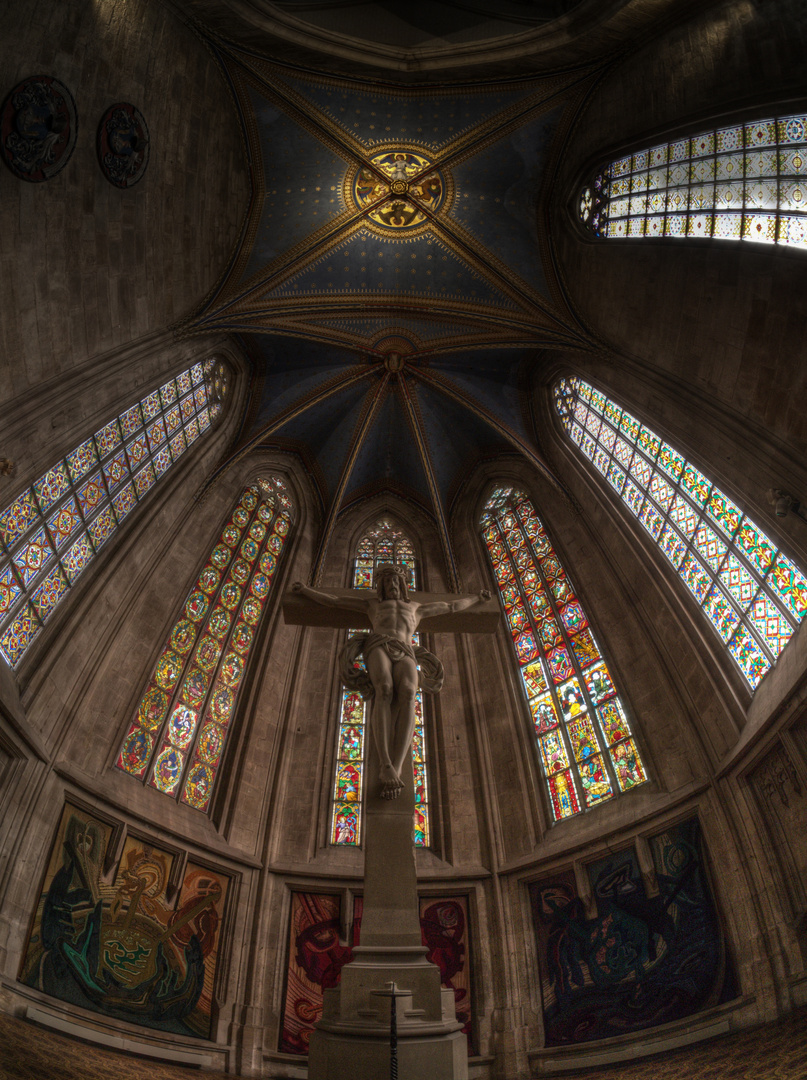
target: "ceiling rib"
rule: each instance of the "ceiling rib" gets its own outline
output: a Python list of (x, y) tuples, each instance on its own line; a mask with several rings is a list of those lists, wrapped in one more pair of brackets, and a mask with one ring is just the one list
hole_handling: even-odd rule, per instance
[(439, 532), (449, 579), (449, 585), (452, 591), (460, 592), (460, 581), (450, 540), (444, 506), (436, 480), (424, 428), (416, 402), (410, 393), (405, 377), (399, 374), (398, 379), (398, 387), (405, 406), (407, 417), (418, 448), (429, 488)]
[[(344, 462), (336, 489), (332, 498), (321, 536), (312, 571), (311, 580), (314, 585), (318, 584), (334, 525), (341, 505), (342, 499), (359, 453), (380, 405), (385, 398), (391, 377), (390, 373), (385, 371), (377, 386), (371, 388), (366, 395), (362, 404), (361, 411), (353, 432), (349, 449)], [(372, 373), (377, 375), (378, 367)]]
[(561, 493), (566, 497), (570, 497), (564, 486), (551, 469), (537, 452), (511, 428), (454, 383), (439, 373), (422, 367), (411, 367), (412, 374), (426, 384), (435, 388), (462, 405), (493, 428), (502, 438), (524, 455), (531, 464)]
[(286, 424), (309, 409), (323, 402), (335, 394), (347, 388), (372, 374), (373, 370), (366, 365), (357, 365), (327, 381), (314, 391), (302, 397), (282, 410), (256, 433), (235, 449), (215, 470), (202, 488), (197, 498), (202, 498), (215, 480), (257, 446), (264, 439), (273, 434)]

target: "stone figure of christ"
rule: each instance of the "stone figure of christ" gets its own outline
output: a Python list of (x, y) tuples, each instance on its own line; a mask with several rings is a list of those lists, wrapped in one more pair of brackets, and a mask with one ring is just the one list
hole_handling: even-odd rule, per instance
[[(380, 794), (387, 799), (396, 799), (403, 788), (402, 770), (413, 736), (416, 722), (415, 705), (421, 664), (420, 682), (425, 690), (434, 693), (441, 689), (443, 678), (442, 666), (437, 658), (423, 647), (412, 646), (412, 637), (423, 618), (462, 611), (491, 599), (489, 590), (447, 602), (420, 603), (410, 599), (404, 573), (396, 565), (386, 564), (378, 568), (375, 575), (376, 595), (338, 597), (296, 582), (291, 589), (322, 605), (359, 612), (367, 616), (373, 632), (351, 638), (342, 655), (342, 676), (344, 684), (373, 699), (370, 726), (380, 762)], [(355, 660), (363, 654), (366, 672), (356, 670)]]

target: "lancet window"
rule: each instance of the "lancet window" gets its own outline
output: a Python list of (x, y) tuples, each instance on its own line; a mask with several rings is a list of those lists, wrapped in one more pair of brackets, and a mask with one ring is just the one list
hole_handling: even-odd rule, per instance
[(495, 490), (486, 503), (481, 520), (483, 535), (504, 607), (535, 732), (554, 817), (557, 821), (598, 805), (646, 781), (646, 774), (623, 707), (583, 607), (530, 500), (517, 489), (502, 487)]
[(267, 604), (267, 597), (293, 521), (293, 504), (281, 479), (265, 478), (244, 490), (207, 562), (195, 582), (157, 660), (156, 665), (120, 749), (116, 766), (160, 791), (201, 811), (208, 810), (248, 662)]
[(699, 237), (778, 243), (807, 247), (807, 115), (799, 114), (708, 130), (692, 137), (674, 140), (616, 159), (599, 169), (580, 194), (578, 212), (583, 226), (596, 236), (611, 238), (644, 237)]
[[(361, 843), (363, 782), (366, 759), (366, 742), (370, 705), (355, 691), (343, 690), (341, 699), (331, 826), (331, 844), (355, 847)], [(353, 588), (370, 589), (374, 587), (374, 575), (380, 565), (391, 562), (403, 569), (410, 590), (417, 587), (416, 561), (411, 543), (404, 533), (387, 520), (382, 520), (359, 541), (353, 565)], [(413, 741), (413, 761), (415, 794), (414, 845), (429, 846), (429, 815), (422, 691), (418, 689), (416, 697), (416, 726)], [(414, 634), (412, 644), (419, 644), (419, 634)]]
[(52, 613), (87, 566), (125, 518), (194, 441), (207, 431), (221, 409), (221, 395), (211, 396), (216, 360), (197, 364), (173, 378), (116, 417), (66, 455), (0, 513), (0, 656), (15, 668)]
[(753, 690), (773, 665), (807, 611), (807, 577), (732, 500), (661, 437), (612, 400), (579, 378), (562, 379), (555, 391), (555, 404), (568, 436), (612, 486), (680, 576), (720, 636)]

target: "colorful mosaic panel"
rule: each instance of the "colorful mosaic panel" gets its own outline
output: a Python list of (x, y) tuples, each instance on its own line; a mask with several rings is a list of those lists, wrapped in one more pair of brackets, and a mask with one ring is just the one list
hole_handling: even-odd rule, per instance
[[(749, 517), (683, 456), (642, 425), (631, 468), (646, 501), (639, 518), (704, 611), (753, 690), (776, 661), (807, 610), (807, 578)], [(580, 448), (595, 465), (598, 453), (605, 453), (603, 433), (615, 435), (623, 410), (580, 378), (562, 379), (555, 391), (556, 407), (569, 437), (576, 419), (596, 418), (601, 430), (589, 448)], [(657, 506), (652, 518), (645, 515), (651, 498)], [(635, 459), (641, 459), (642, 470), (634, 469)], [(624, 492), (622, 498), (634, 509)]]
[[(509, 621), (523, 685), (528, 700), (554, 818), (560, 820), (597, 805), (646, 778), (615, 686), (594, 638), (584, 610), (529, 499), (512, 488), (498, 488), (489, 499), (482, 517), (483, 537), (495, 571), (503, 604)], [(621, 783), (614, 756), (623, 743), (632, 745), (634, 784)], [(638, 438), (638, 420), (612, 412), (612, 420), (632, 441)], [(610, 757), (602, 752), (610, 747)]]
[[(330, 838), (332, 844), (354, 846), (361, 844), (363, 781), (366, 745), (365, 732), (369, 714), (359, 695), (345, 691), (342, 696), (337, 740), (336, 773), (334, 783)], [(416, 588), (416, 561), (412, 544), (403, 532), (386, 519), (382, 519), (358, 542), (353, 567), (353, 589), (374, 589), (376, 569), (381, 565), (391, 563), (401, 567), (410, 589)], [(416, 720), (413, 741), (413, 762), (415, 797), (413, 841), (416, 846), (429, 846), (429, 829), (428, 781), (422, 692), (419, 688), (415, 701)], [(413, 635), (413, 644), (419, 643), (418, 635)]]
[[(785, 244), (807, 249), (807, 185), (803, 182), (807, 154), (807, 116), (795, 115), (705, 132), (688, 139), (667, 143), (609, 163), (586, 186), (580, 196), (579, 213), (582, 224), (596, 236), (607, 238), (652, 237), (664, 236), (714, 238)], [(799, 132), (795, 143), (787, 132)], [(763, 143), (759, 141), (759, 132), (766, 132)]]
[[(10, 562), (13, 566), (14, 587), (4, 587), (0, 570), (0, 638), (8, 632), (9, 652), (18, 664), (34, 634), (12, 628), (13, 613), (24, 594), (34, 603), (31, 609), (35, 622), (46, 617), (69, 590), (87, 564), (171, 464), (199, 434), (199, 412), (203, 405), (207, 411), (207, 388), (202, 379), (197, 381), (196, 391), (187, 397), (191, 405), (183, 410), (175, 402), (180, 382), (186, 394), (193, 382), (190, 369), (109, 422), (54, 465), (0, 513), (0, 564)], [(147, 435), (143, 430), (144, 416), (150, 431), (156, 427), (163, 432), (160, 442), (165, 442), (166, 424), (172, 440), (152, 456)]]
[[(202, 812), (208, 810), (235, 705), (272, 576), (260, 570), (269, 539), (288, 536), (292, 516), (273, 493), (286, 490), (279, 479), (260, 481), (269, 488), (271, 504), (276, 508), (268, 512), (260, 487), (245, 489), (222, 533), (223, 543), (217, 544), (184, 603), (129, 726), (117, 760), (118, 767), (136, 777), (145, 778), (151, 786)], [(253, 594), (243, 600), (244, 586), (250, 588), (258, 574), (262, 580), (260, 600)], [(261, 545), (251, 538), (261, 536)]]

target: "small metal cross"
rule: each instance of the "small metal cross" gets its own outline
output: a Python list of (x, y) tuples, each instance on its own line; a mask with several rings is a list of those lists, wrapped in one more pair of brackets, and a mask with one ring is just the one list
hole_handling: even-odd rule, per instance
[(373, 995), (389, 997), (391, 1002), (390, 1011), (390, 1080), (398, 1080), (397, 1039), (397, 1029), (396, 998), (407, 996), (412, 992), (398, 989), (395, 981), (387, 983), (388, 989), (372, 991)]

